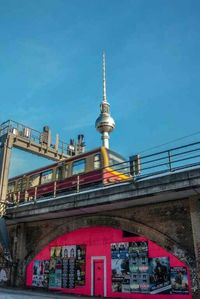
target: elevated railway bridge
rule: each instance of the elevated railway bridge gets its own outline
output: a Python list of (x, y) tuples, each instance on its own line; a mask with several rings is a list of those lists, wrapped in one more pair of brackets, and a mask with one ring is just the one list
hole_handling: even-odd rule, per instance
[[(33, 198), (13, 199), (2, 193), (1, 201), (5, 211), (4, 219), (9, 230), (11, 259), (0, 266), (5, 268), (10, 285), (54, 289), (73, 294), (125, 298), (154, 298), (154, 293), (160, 298), (192, 298), (199, 298), (200, 256), (200, 141), (191, 144), (144, 156), (134, 155), (127, 161), (113, 165), (114, 169), (124, 173), (128, 179), (124, 181), (112, 182), (112, 178), (105, 184), (86, 186), (82, 185), (82, 174), (77, 174), (73, 187), (61, 193), (57, 192), (56, 183), (53, 192), (44, 196), (37, 194), (37, 189)], [(49, 151), (58, 161), (61, 157), (57, 145)], [(18, 137), (26, 140), (26, 150), (31, 147), (30, 135)], [(43, 144), (39, 153), (47, 153), (48, 143)], [(10, 141), (16, 133), (13, 129), (5, 134), (11, 134)], [(159, 263), (164, 275), (156, 273)], [(2, 141), (2, 149), (5, 149), (5, 137), (3, 133)], [(182, 278), (181, 282), (175, 281), (179, 274)], [(1, 239), (6, 241), (1, 230)], [(1, 158), (6, 153), (2, 150)]]

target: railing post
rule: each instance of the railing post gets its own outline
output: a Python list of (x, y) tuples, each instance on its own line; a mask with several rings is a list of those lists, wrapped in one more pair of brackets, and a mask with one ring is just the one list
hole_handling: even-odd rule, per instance
[(131, 174), (134, 178), (137, 175), (139, 175), (141, 171), (141, 165), (140, 156), (138, 155), (133, 155), (135, 156), (131, 156), (129, 157), (130, 171), (130, 176)]
[(54, 181), (54, 194), (53, 192), (54, 199), (56, 196), (56, 191), (57, 183), (58, 182)]
[(77, 179), (77, 194), (80, 190), (80, 178), (78, 174)]
[(18, 191), (18, 196), (17, 194), (18, 200), (19, 203), (20, 201), (20, 191)]
[(168, 150), (168, 160), (169, 170), (172, 171), (172, 167), (171, 158), (171, 152), (172, 151)]
[(35, 203), (37, 199), (37, 187), (35, 187), (34, 198)]
[(27, 202), (28, 200), (28, 192), (29, 191), (25, 190), (24, 201)]

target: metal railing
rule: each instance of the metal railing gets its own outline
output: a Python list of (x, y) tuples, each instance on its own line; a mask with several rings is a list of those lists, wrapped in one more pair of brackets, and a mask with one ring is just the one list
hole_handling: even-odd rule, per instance
[(139, 169), (138, 173), (135, 173), (135, 178), (138, 180), (145, 178), (148, 178), (154, 176), (159, 176), (164, 174), (182, 170), (188, 168), (192, 168), (200, 166), (200, 142), (196, 142), (169, 149), (164, 151), (158, 152), (152, 154), (139, 157), (139, 161), (136, 162), (139, 164)]
[[(104, 188), (111, 185), (115, 185), (120, 183), (124, 183), (159, 177), (165, 175), (178, 171), (200, 167), (200, 142), (193, 143), (178, 147), (144, 156), (137, 155), (133, 156), (127, 161), (99, 169), (99, 173), (81, 173), (73, 176), (73, 185), (62, 190), (58, 189), (58, 182), (55, 180), (50, 183), (54, 185), (53, 186), (48, 194), (39, 194), (39, 189), (41, 185), (32, 188), (34, 191), (33, 195), (30, 199), (27, 193), (23, 201), (24, 202), (30, 202), (28, 201), (36, 202), (39, 200), (50, 198), (55, 198), (61, 195), (78, 193), (82, 191), (92, 190), (100, 188)], [(15, 205), (22, 203), (20, 199), (20, 192), (15, 192), (15, 200), (7, 198), (9, 201), (13, 201)], [(87, 180), (84, 178), (87, 174)]]
[[(61, 154), (65, 155), (72, 156), (80, 152), (80, 145), (76, 143), (72, 150), (71, 147), (68, 143), (63, 141), (59, 139), (55, 144), (52, 144), (50, 135), (48, 135), (48, 132), (41, 132), (36, 130), (17, 122), (12, 120), (7, 120), (9, 121), (3, 122), (0, 126), (0, 137), (1, 137), (6, 134), (11, 133), (17, 137), (23, 138), (24, 139), (29, 142), (33, 142), (37, 144), (48, 146), (48, 148), (50, 148), (57, 151)], [(48, 130), (50, 129), (47, 126)]]

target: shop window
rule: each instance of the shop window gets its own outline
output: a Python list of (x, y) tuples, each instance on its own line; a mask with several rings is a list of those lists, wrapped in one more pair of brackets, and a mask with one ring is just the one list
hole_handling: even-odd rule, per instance
[(52, 181), (53, 170), (51, 169), (52, 170), (48, 170), (46, 171), (41, 173), (41, 184), (43, 184), (48, 183)]
[(75, 175), (76, 174), (85, 172), (85, 167), (86, 163), (85, 159), (84, 159), (77, 161), (73, 162), (72, 167), (72, 175)]
[(96, 154), (94, 157), (94, 169), (99, 169), (101, 166), (101, 159), (100, 154)]

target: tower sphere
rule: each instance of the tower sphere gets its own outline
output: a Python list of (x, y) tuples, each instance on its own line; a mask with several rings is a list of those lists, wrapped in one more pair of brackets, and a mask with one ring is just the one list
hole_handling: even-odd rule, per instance
[(102, 136), (102, 145), (106, 147), (107, 148), (109, 148), (109, 135), (113, 130), (115, 127), (115, 122), (113, 118), (111, 117), (110, 112), (110, 106), (107, 100), (106, 93), (106, 85), (105, 66), (105, 53), (103, 53), (103, 99), (100, 105), (100, 114), (95, 123), (95, 126), (98, 132), (100, 132)]
[(100, 115), (97, 119), (95, 123), (95, 126), (98, 132), (102, 133), (101, 134), (105, 132), (110, 133), (112, 132), (115, 127), (115, 122), (113, 118), (109, 115), (100, 114)]

